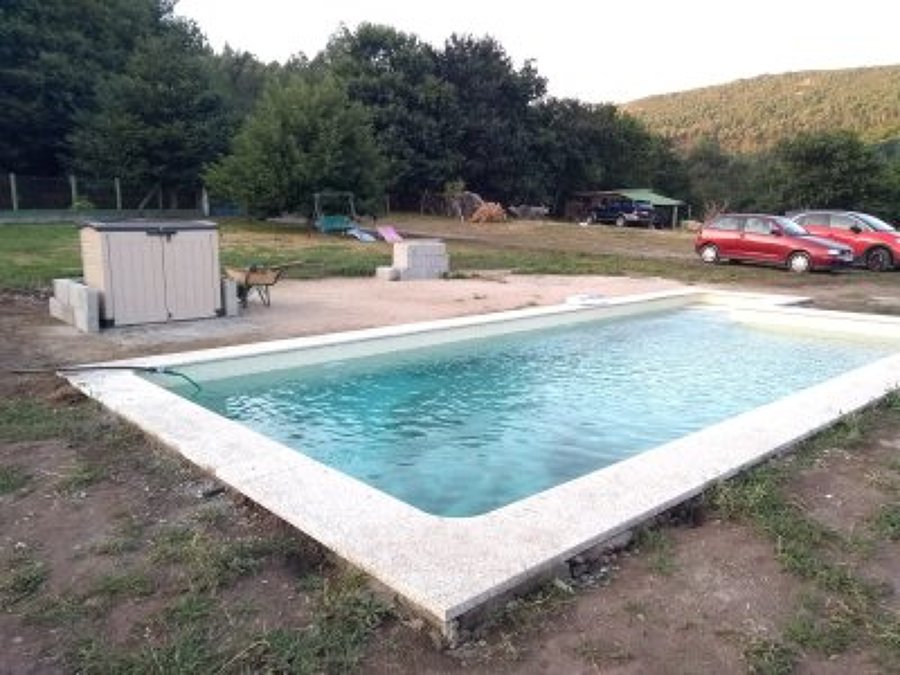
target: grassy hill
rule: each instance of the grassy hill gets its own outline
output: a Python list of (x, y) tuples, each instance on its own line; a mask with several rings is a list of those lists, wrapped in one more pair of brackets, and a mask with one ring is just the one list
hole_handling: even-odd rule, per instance
[(704, 136), (717, 137), (723, 148), (738, 152), (750, 152), (771, 146), (782, 138), (806, 131), (852, 130), (866, 141), (876, 142), (900, 136), (900, 65), (823, 71), (809, 71), (763, 76), (735, 81), (728, 84), (645, 98), (624, 104), (623, 109), (645, 121), (652, 130), (674, 138), (679, 146), (688, 147)]

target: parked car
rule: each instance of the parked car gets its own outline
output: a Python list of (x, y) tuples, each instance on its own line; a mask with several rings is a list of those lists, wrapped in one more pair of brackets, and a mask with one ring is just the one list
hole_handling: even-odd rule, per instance
[(800, 273), (815, 269), (833, 269), (847, 266), (853, 263), (853, 252), (850, 247), (829, 239), (813, 236), (797, 223), (786, 217), (763, 214), (721, 214), (702, 226), (695, 237), (695, 250), (705, 263), (715, 263), (721, 260), (750, 261), (785, 266), (791, 271)]
[(629, 225), (635, 225), (653, 227), (656, 219), (653, 205), (648, 201), (623, 198), (604, 198), (589, 211), (588, 223), (607, 223), (622, 227)]
[(884, 271), (889, 270), (900, 264), (900, 232), (890, 225), (877, 217), (864, 213), (845, 211), (818, 210), (803, 212), (795, 215), (791, 218), (813, 234), (823, 236), (846, 244), (853, 250), (855, 261), (873, 271)]

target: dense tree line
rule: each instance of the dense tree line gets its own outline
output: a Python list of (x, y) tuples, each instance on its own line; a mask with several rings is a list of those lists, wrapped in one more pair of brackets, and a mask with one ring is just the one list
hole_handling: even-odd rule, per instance
[[(452, 35), (439, 49), (390, 27), (364, 24), (353, 30), (339, 28), (322, 52), (309, 59), (301, 53), (285, 64), (262, 64), (253, 55), (229, 49), (214, 54), (197, 25), (173, 14), (174, 0), (6, 0), (0, 7), (0, 171), (56, 176), (68, 171), (161, 187), (206, 182), (215, 194), (241, 202), (258, 214), (309, 209), (311, 193), (322, 190), (353, 190), (375, 210), (389, 194), (393, 207), (416, 208), (423, 193), (464, 186), (501, 203), (542, 202), (561, 212), (565, 199), (575, 191), (646, 186), (695, 203), (778, 211), (805, 205), (867, 207), (898, 216), (900, 161), (895, 144), (873, 149), (852, 132), (824, 132), (794, 137), (756, 155), (737, 155), (714, 133), (685, 152), (675, 137), (651, 132), (640, 119), (612, 105), (548, 97), (546, 82), (530, 61), (518, 68), (493, 38)], [(765, 132), (764, 124), (750, 125), (741, 132), (749, 139)]]

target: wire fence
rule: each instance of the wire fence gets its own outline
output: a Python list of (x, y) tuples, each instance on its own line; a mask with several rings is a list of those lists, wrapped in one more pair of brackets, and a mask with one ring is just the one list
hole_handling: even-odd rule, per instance
[(190, 211), (205, 212), (207, 202), (202, 187), (198, 181), (179, 184), (150, 184), (121, 180), (117, 178), (81, 178), (77, 176), (25, 176), (12, 173), (0, 174), (0, 211), (12, 216), (19, 212), (50, 211), (151, 211), (155, 212), (178, 211)]

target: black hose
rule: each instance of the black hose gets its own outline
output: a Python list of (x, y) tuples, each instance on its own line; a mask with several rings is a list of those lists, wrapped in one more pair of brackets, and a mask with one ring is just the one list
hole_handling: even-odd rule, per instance
[(166, 366), (139, 366), (117, 365), (81, 365), (77, 366), (64, 366), (53, 368), (14, 369), (9, 372), (21, 374), (26, 374), (56, 372), (80, 372), (96, 370), (128, 370), (138, 372), (160, 374), (182, 378), (194, 387), (198, 393), (202, 391), (202, 387), (194, 380), (186, 374)]

